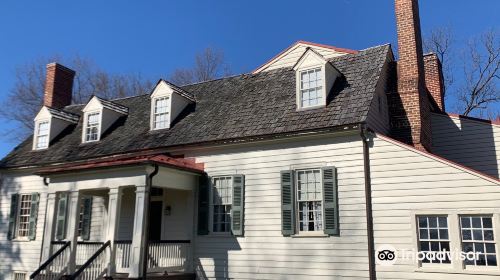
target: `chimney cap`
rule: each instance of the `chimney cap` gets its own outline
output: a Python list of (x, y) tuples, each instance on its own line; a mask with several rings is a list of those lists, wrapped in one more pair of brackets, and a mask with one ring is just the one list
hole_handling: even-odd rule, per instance
[(51, 62), (46, 65), (46, 68), (50, 68), (55, 67), (59, 69), (70, 73), (74, 75), (77, 73), (73, 70), (59, 63), (55, 62)]

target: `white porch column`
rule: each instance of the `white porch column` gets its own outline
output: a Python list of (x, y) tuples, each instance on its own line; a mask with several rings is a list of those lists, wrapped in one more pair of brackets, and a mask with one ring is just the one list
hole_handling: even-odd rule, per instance
[(108, 225), (107, 227), (106, 240), (111, 240), (111, 245), (108, 256), (108, 276), (114, 275), (116, 267), (115, 264), (116, 258), (116, 254), (115, 241), (117, 237), (120, 217), (121, 202), (122, 196), (122, 192), (121, 188), (113, 188), (109, 191), (108, 214), (107, 221)]
[(78, 229), (80, 209), (81, 197), (79, 191), (71, 191), (69, 197), (69, 210), (67, 218), (68, 223), (67, 234), (67, 240), (71, 241), (70, 248), (71, 248), (70, 255), (68, 263), (68, 273), (71, 274), (75, 272), (75, 264), (76, 260), (78, 235)]
[(146, 238), (145, 234), (146, 230), (145, 227), (146, 213), (145, 209), (149, 193), (149, 187), (143, 186), (136, 186), (136, 196), (135, 209), (132, 244), (131, 253), (130, 269), (129, 278), (135, 278), (144, 277), (145, 273), (146, 273), (143, 269), (143, 259), (146, 257), (144, 253), (145, 251)]
[(43, 239), (42, 252), (41, 263), (45, 262), (52, 254), (52, 242), (54, 238), (54, 235), (56, 223), (56, 217), (57, 213), (56, 200), (57, 196), (55, 192), (51, 192), (47, 194), (47, 199), (46, 218)]

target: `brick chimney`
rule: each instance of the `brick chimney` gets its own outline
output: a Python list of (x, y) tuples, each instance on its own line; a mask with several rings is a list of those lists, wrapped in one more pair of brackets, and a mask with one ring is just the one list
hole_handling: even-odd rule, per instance
[(391, 107), (391, 121), (393, 137), (399, 140), (415, 146), (417, 148), (430, 150), (431, 146), (430, 106), (425, 83), (425, 73), (423, 56), (420, 24), (418, 4), (418, 0), (395, 0), (395, 7), (397, 27), (399, 60), (397, 62), (397, 94), (390, 99), (398, 99)]
[(71, 104), (72, 98), (72, 94), (73, 82), (75, 74), (75, 71), (57, 63), (51, 63), (46, 65), (46, 79), (44, 95), (44, 105), (53, 108), (60, 109), (66, 106)]
[(436, 54), (432, 53), (424, 55), (425, 80), (426, 86), (431, 95), (440, 111), (445, 112), (444, 93), (444, 84), (443, 79), (442, 66), (440, 61)]

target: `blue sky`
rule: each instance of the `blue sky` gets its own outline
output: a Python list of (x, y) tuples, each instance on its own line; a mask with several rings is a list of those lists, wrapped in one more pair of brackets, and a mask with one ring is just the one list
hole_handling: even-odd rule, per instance
[[(195, 53), (209, 46), (222, 49), (234, 73), (249, 72), (295, 41), (304, 40), (353, 49), (363, 49), (371, 46), (396, 42), (396, 34), (393, 1), (387, 0), (261, 1), (194, 1), (190, 0), (176, 1), (94, 1), (48, 1), (1, 1), (0, 6), (0, 101), (4, 98), (13, 85), (15, 68), (39, 57), (56, 55), (69, 56), (77, 54), (91, 59), (102, 68), (113, 73), (138, 73), (154, 81), (169, 74), (174, 69), (191, 65)], [(423, 33), (440, 26), (451, 26), (456, 34), (457, 44), (463, 44), (469, 37), (492, 28), (500, 27), (498, 15), (500, 0), (467, 1), (445, 0), (420, 0), (420, 11)], [(4, 156), (17, 144), (1, 138), (0, 147), (0, 156)], [(12, 124), (2, 123), (0, 127), (12, 127)]]

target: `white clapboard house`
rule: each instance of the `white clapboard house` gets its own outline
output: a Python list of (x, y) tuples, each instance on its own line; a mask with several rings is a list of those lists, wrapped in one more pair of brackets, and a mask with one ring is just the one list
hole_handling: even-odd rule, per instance
[[(161, 79), (151, 92), (143, 95), (111, 100), (94, 96), (85, 104), (71, 104), (74, 71), (55, 63), (47, 65), (47, 78), (43, 106), (34, 118), (34, 133), (0, 161), (0, 280), (45, 279), (151, 278), (174, 279), (292, 279), (500, 279), (499, 253), (500, 249), (500, 126), (494, 122), (445, 113), (441, 66), (435, 54), (423, 54), (417, 0), (395, 0), (400, 60), (396, 61), (390, 44), (353, 51), (299, 40), (251, 73), (182, 86)], [(403, 257), (403, 252), (473, 252), (474, 259), (416, 257)], [(391, 247), (396, 259), (387, 257)]]

